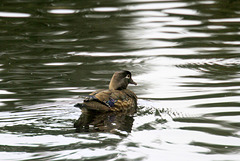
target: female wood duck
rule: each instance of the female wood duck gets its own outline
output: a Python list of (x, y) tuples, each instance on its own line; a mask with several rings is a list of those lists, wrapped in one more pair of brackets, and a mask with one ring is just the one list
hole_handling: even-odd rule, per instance
[(132, 90), (127, 89), (128, 84), (132, 84), (137, 85), (137, 83), (133, 81), (131, 75), (132, 77), (131, 72), (127, 71), (119, 71), (114, 73), (111, 80), (109, 85), (109, 89), (105, 89), (98, 90), (85, 97), (84, 102), (81, 104), (76, 104), (75, 107), (80, 107), (84, 113), (84, 111), (108, 112), (112, 111), (116, 112), (120, 111), (124, 112), (125, 111), (134, 111), (135, 113), (137, 106), (137, 97), (134, 92), (130, 91)]

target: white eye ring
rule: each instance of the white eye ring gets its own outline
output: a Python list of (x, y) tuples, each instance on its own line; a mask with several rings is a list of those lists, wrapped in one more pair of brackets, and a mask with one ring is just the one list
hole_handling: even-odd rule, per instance
[(130, 79), (130, 75), (129, 74), (124, 78)]

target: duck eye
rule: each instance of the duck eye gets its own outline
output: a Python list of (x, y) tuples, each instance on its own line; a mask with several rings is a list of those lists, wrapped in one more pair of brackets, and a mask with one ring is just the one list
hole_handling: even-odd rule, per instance
[(128, 79), (130, 79), (130, 75), (129, 74), (125, 77)]

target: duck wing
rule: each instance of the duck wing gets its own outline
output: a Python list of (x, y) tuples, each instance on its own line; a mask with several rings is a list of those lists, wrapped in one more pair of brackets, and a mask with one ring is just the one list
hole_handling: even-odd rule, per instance
[(131, 91), (127, 89), (123, 89), (125, 90), (99, 90), (92, 93), (84, 99), (83, 107), (87, 110), (92, 110), (101, 112), (112, 111), (125, 111), (132, 108), (136, 109), (137, 105), (137, 96)]

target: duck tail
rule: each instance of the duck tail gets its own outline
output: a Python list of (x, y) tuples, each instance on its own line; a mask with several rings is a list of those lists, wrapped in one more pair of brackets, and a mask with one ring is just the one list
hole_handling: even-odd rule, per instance
[(80, 109), (84, 107), (84, 104), (80, 103), (78, 103), (73, 106), (76, 107), (80, 108)]
[[(83, 102), (87, 102), (95, 100), (96, 101), (100, 102), (96, 97), (91, 95), (86, 95), (88, 96), (83, 96), (84, 99)], [(87, 106), (83, 103), (78, 103), (73, 106), (81, 109)]]

